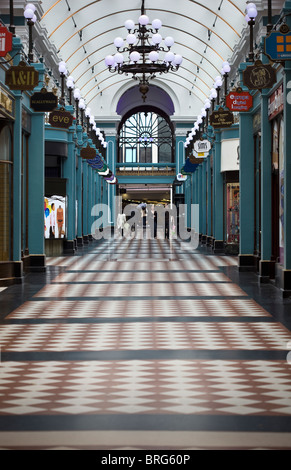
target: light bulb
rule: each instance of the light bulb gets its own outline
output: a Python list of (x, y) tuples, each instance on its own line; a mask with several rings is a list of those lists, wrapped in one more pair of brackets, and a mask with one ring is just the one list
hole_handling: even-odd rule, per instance
[(36, 8), (34, 4), (30, 3), (26, 5), (25, 8), (26, 9), (31, 9), (34, 13), (36, 9)]
[(134, 34), (130, 34), (128, 35), (126, 40), (129, 45), (134, 45), (137, 41), (137, 39), (135, 35)]
[(25, 9), (24, 13), (24, 17), (27, 19), (32, 19), (34, 15), (34, 11), (32, 9), (26, 8), (28, 9)]
[(118, 64), (122, 64), (124, 62), (124, 58), (122, 54), (120, 53), (116, 53), (114, 57), (116, 63)]
[(112, 66), (113, 65), (115, 61), (113, 56), (111, 55), (107, 55), (109, 56), (106, 56), (105, 60), (105, 64), (108, 66)]
[(139, 24), (143, 26), (146, 26), (149, 22), (149, 17), (146, 15), (141, 15), (139, 18)]
[(183, 57), (181, 55), (177, 54), (176, 53), (174, 60), (174, 62), (173, 63), (178, 66), (182, 64), (183, 60)]
[(158, 33), (157, 33), (152, 36), (152, 40), (153, 44), (155, 44), (156, 45), (161, 43), (162, 41), (162, 36)]
[(75, 100), (80, 100), (81, 96), (80, 91), (77, 87), (74, 92), (74, 96)]
[(256, 8), (249, 8), (247, 11), (247, 13), (250, 19), (252, 19), (256, 18), (258, 13)]
[(114, 44), (116, 48), (121, 48), (123, 46), (124, 42), (122, 38), (121, 37), (117, 37), (116, 39), (115, 37)]
[(79, 108), (83, 110), (85, 109), (85, 102), (83, 98), (81, 98), (79, 102)]
[(134, 21), (130, 20), (127, 20), (125, 23), (125, 25), (126, 29), (130, 31), (131, 30), (135, 28), (135, 24)]
[(224, 62), (223, 65), (223, 70), (225, 73), (229, 73), (231, 69), (230, 64), (228, 62)]
[(157, 62), (159, 59), (159, 55), (157, 51), (151, 51), (149, 55), (149, 60), (150, 58), (151, 62)]
[(67, 79), (66, 84), (67, 88), (72, 89), (74, 88), (74, 82), (71, 80)]
[(174, 39), (171, 37), (169, 36), (165, 38), (165, 45), (170, 48), (171, 47), (172, 47), (174, 43)]
[(138, 62), (140, 59), (140, 53), (136, 51), (133, 51), (130, 55), (130, 59), (134, 62)]
[(162, 24), (161, 20), (157, 19), (156, 19), (152, 21), (152, 25), (154, 29), (159, 30), (161, 28)]
[(63, 62), (62, 61), (59, 65), (59, 71), (61, 74), (65, 74), (67, 73), (66, 64)]
[(171, 63), (173, 62), (175, 57), (174, 53), (173, 53), (169, 51), (169, 53), (168, 51), (165, 55), (165, 59), (164, 57), (165, 62)]

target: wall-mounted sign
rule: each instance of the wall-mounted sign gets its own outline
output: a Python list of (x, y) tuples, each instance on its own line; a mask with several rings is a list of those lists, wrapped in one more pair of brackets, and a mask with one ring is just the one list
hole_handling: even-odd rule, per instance
[(93, 148), (88, 145), (87, 146), (87, 147), (82, 148), (80, 152), (80, 154), (81, 158), (87, 160), (91, 160), (95, 159), (96, 155), (96, 149)]
[(271, 32), (265, 39), (265, 53), (272, 61), (279, 62), (287, 60), (291, 60), (291, 33), (289, 27), (285, 24), (281, 26), (280, 31)]
[(226, 97), (226, 105), (228, 109), (234, 112), (246, 112), (250, 110), (252, 108), (253, 104), (253, 99), (252, 95), (248, 92), (244, 92), (241, 88), (237, 88), (236, 90), (230, 92)]
[(177, 180), (180, 182), (185, 182), (187, 179), (187, 175), (181, 174), (183, 173), (178, 173), (177, 176)]
[(39, 74), (37, 70), (32, 66), (26, 65), (26, 63), (21, 61), (18, 66), (14, 66), (10, 67), (10, 69), (6, 71), (5, 80), (5, 84), (12, 90), (18, 90), (23, 91), (27, 90), (32, 90), (38, 85), (39, 79)]
[(234, 122), (234, 118), (233, 113), (229, 110), (222, 107), (221, 107), (216, 111), (212, 112), (210, 116), (210, 124), (214, 129), (223, 128), (231, 127), (231, 126)]
[(194, 147), (195, 151), (199, 154), (200, 153), (207, 153), (210, 151), (211, 147), (211, 143), (207, 140), (197, 140), (196, 142), (195, 140)]
[(61, 108), (58, 110), (54, 111), (50, 113), (49, 118), (49, 123), (50, 123), (52, 127), (67, 129), (72, 126), (73, 122), (73, 116), (68, 112), (63, 109), (65, 108)]
[(0, 29), (0, 57), (5, 57), (9, 51), (10, 52), (12, 49), (12, 38), (13, 36), (11, 32), (9, 32), (7, 28), (3, 26), (1, 26)]
[(263, 64), (259, 59), (253, 65), (246, 68), (243, 73), (243, 81), (244, 85), (251, 89), (256, 90), (260, 90), (268, 88), (272, 88), (272, 87), (277, 81), (275, 68), (273, 68), (271, 64)]
[(283, 84), (281, 84), (270, 97), (269, 99), (268, 112), (268, 116), (270, 120), (277, 116), (279, 113), (283, 112), (284, 108), (284, 97)]
[(30, 105), (33, 110), (37, 112), (49, 112), (54, 110), (58, 105), (58, 98), (54, 93), (50, 92), (48, 92), (46, 88), (42, 88), (42, 90), (33, 94), (30, 99)]

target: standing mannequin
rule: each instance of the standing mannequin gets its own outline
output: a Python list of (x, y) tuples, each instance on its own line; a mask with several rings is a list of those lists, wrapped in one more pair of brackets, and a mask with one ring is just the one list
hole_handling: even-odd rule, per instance
[(55, 227), (56, 223), (55, 212), (55, 206), (53, 202), (51, 205), (50, 222), (50, 238), (55, 238)]
[(63, 214), (63, 210), (60, 204), (59, 207), (57, 210), (57, 217), (58, 233), (58, 237), (61, 238), (61, 235), (64, 234), (63, 229), (62, 231), (64, 220)]

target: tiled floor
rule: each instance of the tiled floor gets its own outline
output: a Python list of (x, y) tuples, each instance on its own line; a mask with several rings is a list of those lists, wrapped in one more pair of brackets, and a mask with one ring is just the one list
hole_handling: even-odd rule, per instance
[(191, 253), (182, 249), (177, 241), (171, 243), (161, 240), (115, 240), (95, 242), (77, 252), (76, 256), (49, 258), (47, 273), (26, 275), (24, 285), (12, 286), (0, 292), (1, 312), (0, 340), (1, 350), (0, 379), (0, 449), (141, 449), (161, 450), (210, 449), (291, 449), (291, 365), (288, 354), (291, 349), (291, 299), (282, 300), (276, 288), (270, 285), (259, 285), (253, 273), (238, 273), (236, 257), (216, 256), (202, 249)]

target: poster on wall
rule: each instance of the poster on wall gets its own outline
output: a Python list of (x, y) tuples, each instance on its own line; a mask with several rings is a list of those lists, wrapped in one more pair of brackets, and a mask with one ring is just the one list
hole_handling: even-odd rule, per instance
[(66, 238), (66, 197), (56, 195), (49, 197), (45, 197), (44, 202), (44, 235), (46, 239), (62, 238)]

